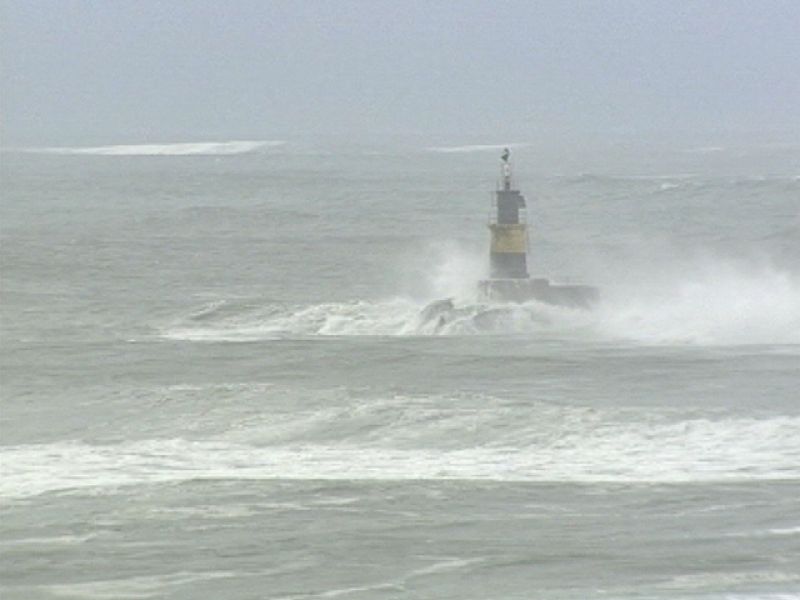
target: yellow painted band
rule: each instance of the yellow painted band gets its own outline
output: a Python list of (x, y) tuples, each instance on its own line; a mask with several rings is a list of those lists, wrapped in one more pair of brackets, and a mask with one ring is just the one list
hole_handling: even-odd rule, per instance
[(490, 225), (491, 235), (491, 253), (525, 253), (527, 248), (526, 229), (525, 225), (519, 224), (494, 224)]

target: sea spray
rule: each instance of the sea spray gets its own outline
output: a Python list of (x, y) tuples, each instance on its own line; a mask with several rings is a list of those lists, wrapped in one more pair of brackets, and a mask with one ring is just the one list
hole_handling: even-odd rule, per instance
[(447, 241), (435, 246), (431, 255), (432, 259), (426, 264), (425, 278), (428, 290), (426, 300), (430, 301), (441, 298), (452, 297), (460, 301), (473, 302), (477, 300), (477, 281), (485, 277), (488, 269), (486, 255), (476, 249), (467, 248), (462, 245), (452, 241)]
[(604, 290), (603, 300), (592, 316), (594, 327), (599, 335), (634, 340), (647, 343), (674, 343), (728, 345), (757, 344), (800, 344), (800, 278), (788, 271), (762, 265), (758, 266), (715, 260), (692, 265), (686, 264), (684, 269), (658, 280), (652, 278), (637, 285), (628, 284)]

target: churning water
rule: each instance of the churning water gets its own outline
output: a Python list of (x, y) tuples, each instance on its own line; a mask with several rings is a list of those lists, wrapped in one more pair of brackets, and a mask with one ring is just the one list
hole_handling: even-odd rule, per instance
[[(329, 143), (248, 141), (29, 149), (2, 153), (2, 422), (0, 494), (3, 598), (476, 598), (786, 598), (800, 596), (800, 147), (783, 145), (633, 150), (617, 146), (553, 156), (530, 144), (513, 144), (519, 185), (530, 201), (533, 275), (599, 286), (601, 301), (589, 312), (540, 304), (489, 304), (474, 293), (486, 269), (486, 218), (499, 150), (491, 140), (469, 145), (402, 144), (361, 147)], [(426, 305), (451, 297), (442, 319), (426, 319)]]

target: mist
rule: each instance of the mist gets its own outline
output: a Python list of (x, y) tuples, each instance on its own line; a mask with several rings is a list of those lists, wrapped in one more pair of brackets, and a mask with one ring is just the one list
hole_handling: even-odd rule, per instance
[(584, 140), (616, 137), (717, 139), (725, 136), (793, 141), (800, 131), (800, 3), (724, 1), (686, 3), (664, 2), (416, 2), (265, 2), (249, 0), (221, 4), (189, 0), (174, 2), (33, 2), (3, 0), (1, 45), (2, 146), (278, 139), (309, 136), (329, 136), (359, 139), (390, 136), (475, 142), (533, 138), (548, 143), (576, 144)]

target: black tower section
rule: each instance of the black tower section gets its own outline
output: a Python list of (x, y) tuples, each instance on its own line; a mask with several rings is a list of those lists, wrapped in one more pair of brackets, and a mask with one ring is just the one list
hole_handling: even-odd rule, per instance
[(496, 203), (497, 207), (496, 220), (497, 224), (520, 224), (520, 209), (525, 207), (525, 199), (519, 191), (515, 190), (500, 190), (496, 192)]

